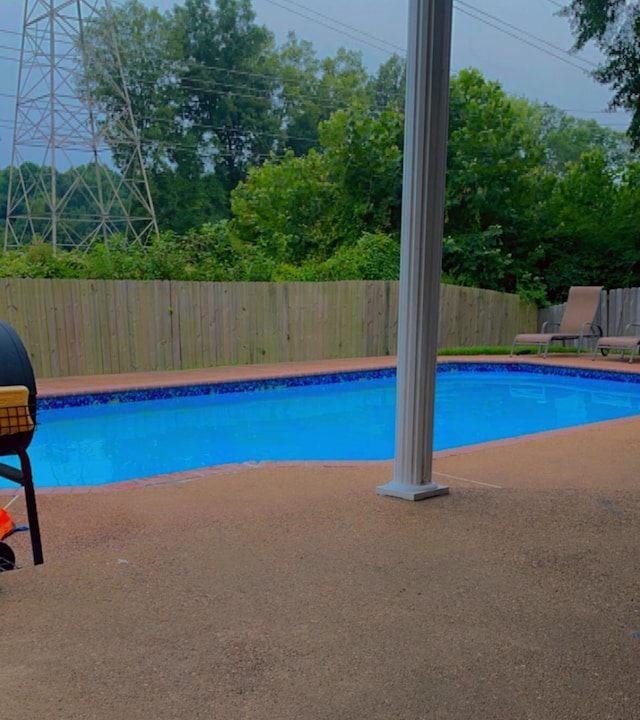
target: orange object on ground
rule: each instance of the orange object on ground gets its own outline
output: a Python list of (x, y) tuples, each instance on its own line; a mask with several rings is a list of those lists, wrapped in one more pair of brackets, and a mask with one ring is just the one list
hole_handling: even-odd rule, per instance
[(12, 533), (15, 529), (15, 524), (13, 520), (6, 510), (0, 507), (0, 541)]

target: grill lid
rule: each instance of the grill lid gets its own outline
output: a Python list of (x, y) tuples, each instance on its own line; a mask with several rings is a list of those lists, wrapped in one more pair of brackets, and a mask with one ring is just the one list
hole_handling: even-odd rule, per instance
[(33, 424), (30, 429), (8, 435), (0, 434), (0, 455), (14, 454), (16, 445), (26, 449), (30, 443), (34, 432), (33, 426), (36, 421), (36, 400), (37, 392), (34, 372), (27, 352), (20, 338), (14, 329), (6, 322), (0, 320), (0, 387), (15, 386), (25, 386), (28, 390), (28, 411)]

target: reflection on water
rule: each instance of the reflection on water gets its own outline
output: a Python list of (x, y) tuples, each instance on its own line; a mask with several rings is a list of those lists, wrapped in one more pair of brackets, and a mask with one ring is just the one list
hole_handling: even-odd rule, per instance
[[(634, 407), (634, 399), (632, 395), (628, 393), (596, 392), (591, 392), (591, 401), (595, 404), (609, 405), (614, 407), (625, 408), (630, 408)], [(635, 407), (638, 407), (636, 403)]]

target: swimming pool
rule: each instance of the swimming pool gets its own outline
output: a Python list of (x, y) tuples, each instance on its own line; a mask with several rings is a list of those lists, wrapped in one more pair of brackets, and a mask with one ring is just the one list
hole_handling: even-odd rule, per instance
[[(228, 463), (271, 460), (390, 460), (394, 452), (395, 398), (395, 369), (260, 381), (38, 399), (38, 425), (30, 450), (36, 487), (97, 485)], [(640, 377), (632, 374), (577, 370), (525, 364), (455, 363), (438, 365), (434, 449), (440, 450), (640, 414)], [(5, 480), (0, 487), (16, 487)]]

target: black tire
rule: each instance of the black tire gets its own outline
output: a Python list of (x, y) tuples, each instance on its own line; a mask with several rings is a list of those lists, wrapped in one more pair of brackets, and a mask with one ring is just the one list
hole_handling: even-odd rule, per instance
[(3, 542), (0, 542), (0, 572), (12, 570), (15, 568), (15, 555), (13, 551), (10, 546)]
[(608, 348), (600, 348), (600, 351), (603, 356), (607, 356), (610, 352), (610, 349)]

